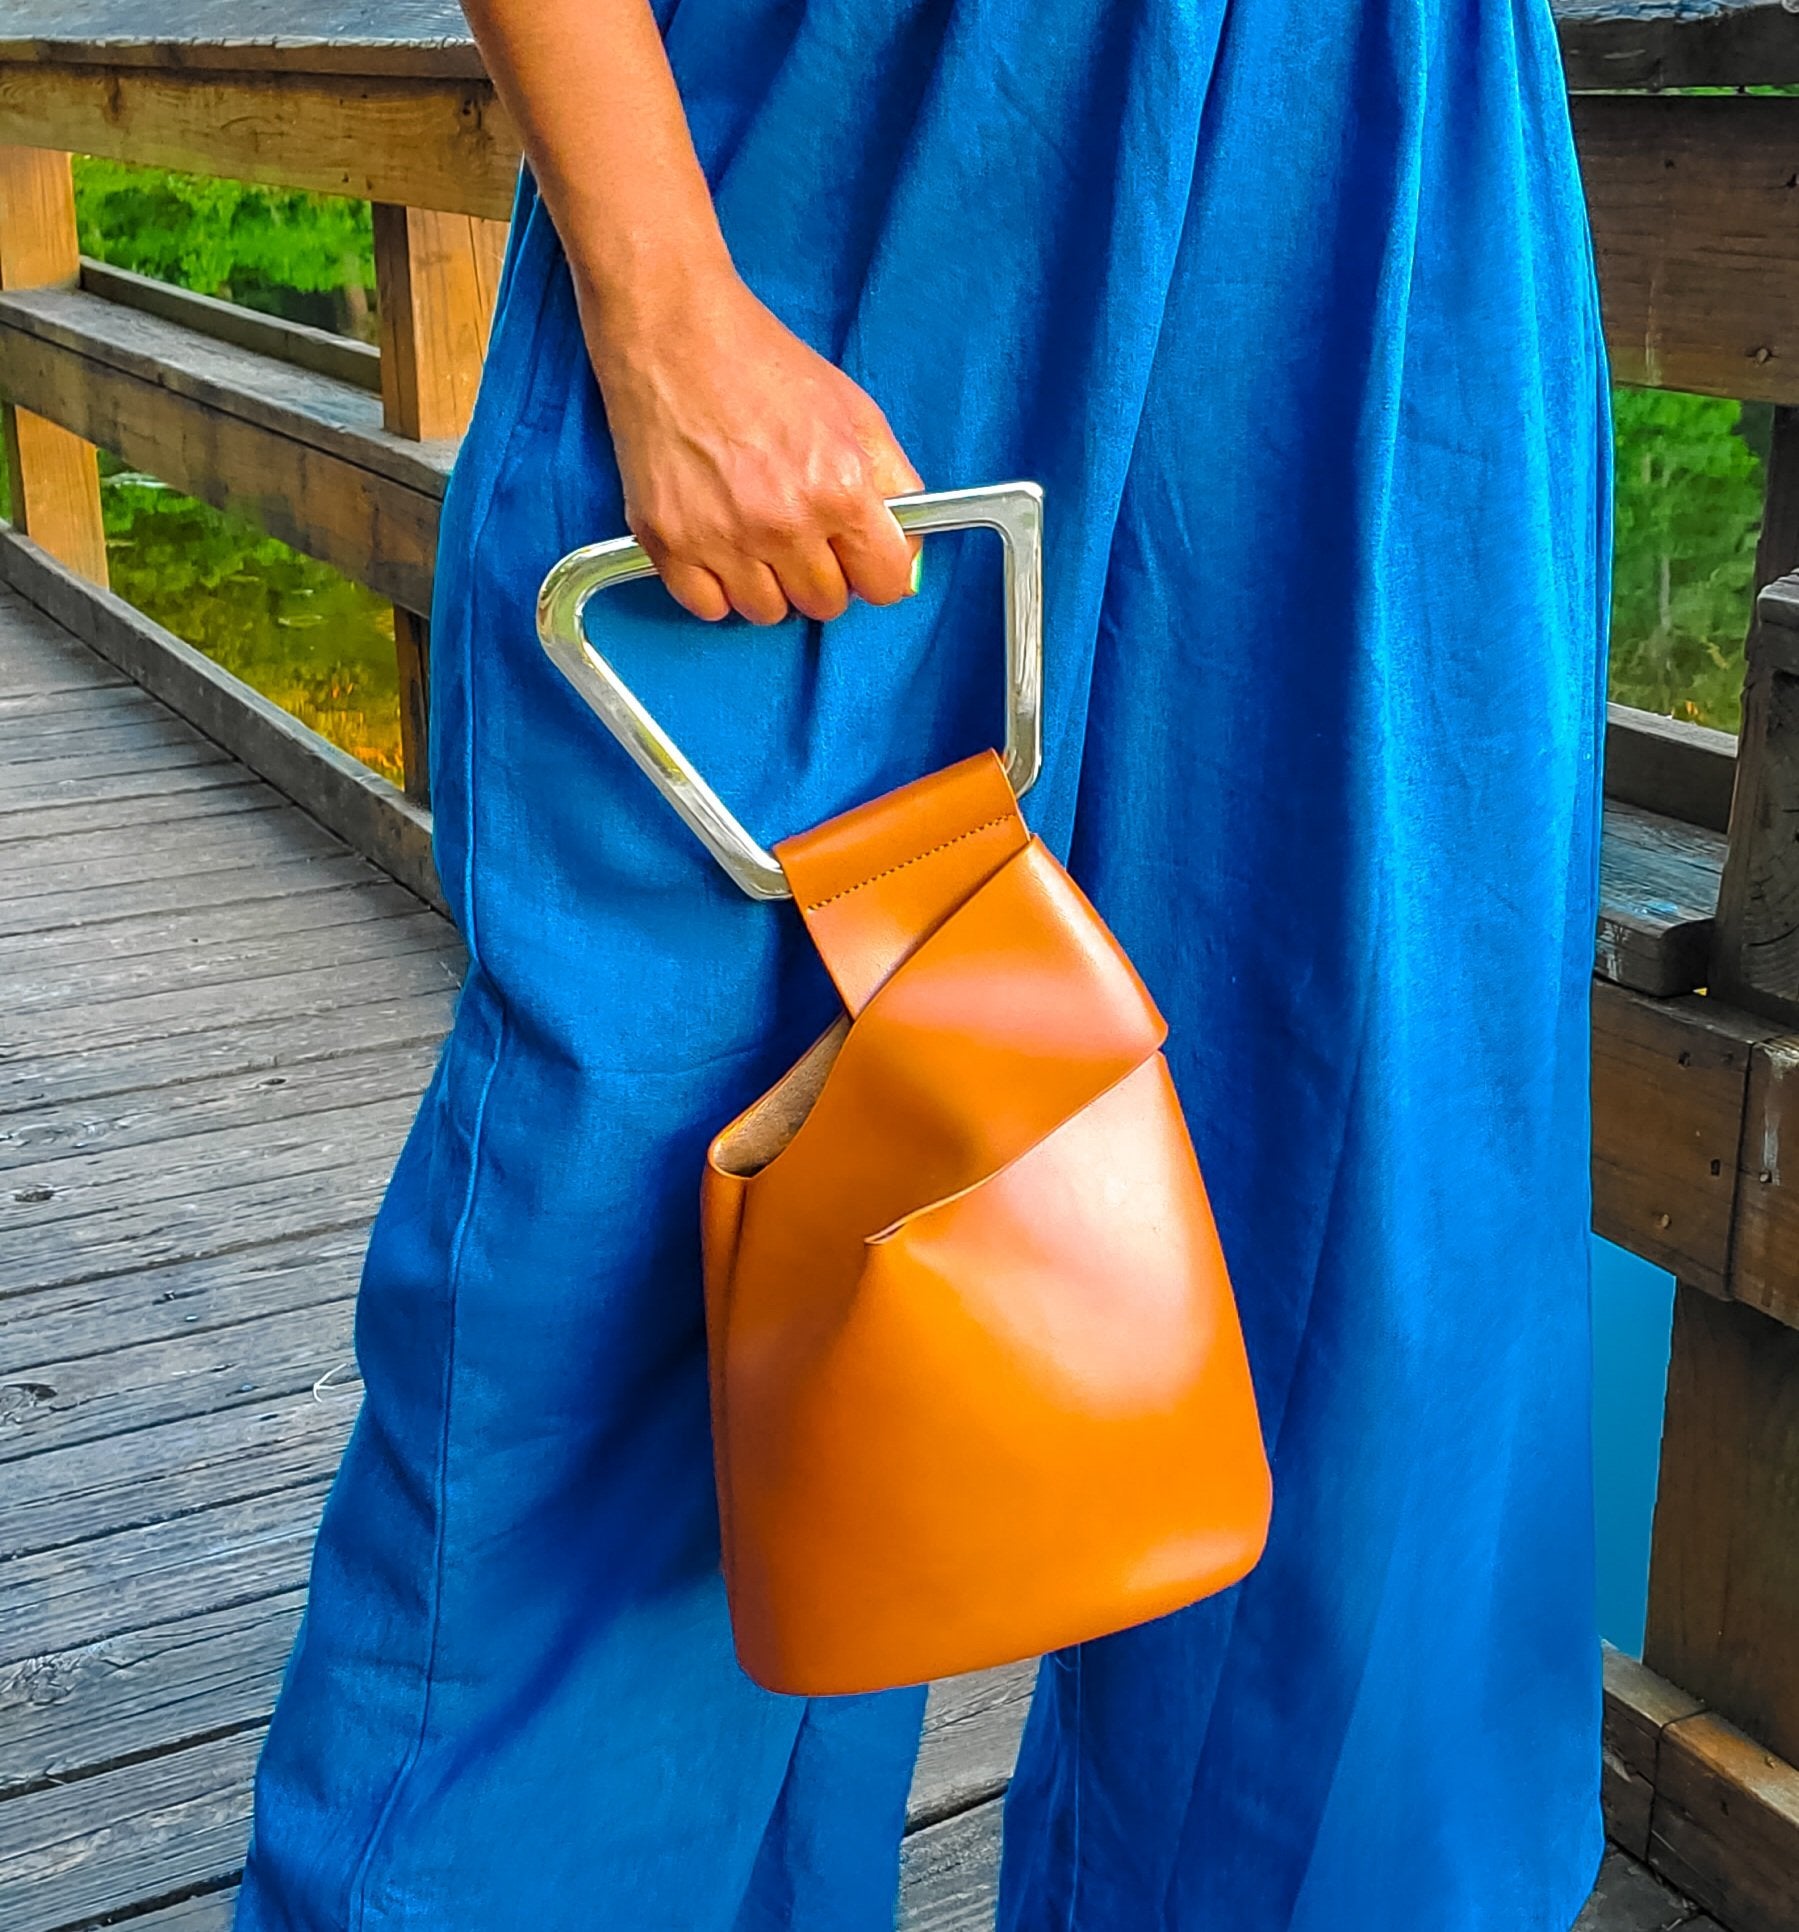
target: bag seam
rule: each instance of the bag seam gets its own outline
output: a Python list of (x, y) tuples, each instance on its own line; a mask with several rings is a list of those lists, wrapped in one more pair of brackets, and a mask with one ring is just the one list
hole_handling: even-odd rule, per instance
[(820, 899), (808, 902), (803, 909), (807, 912), (818, 911), (879, 881), (948, 849), (970, 838), (1009, 822), (1017, 814), (1009, 810), (934, 845), (904, 860), (897, 862)]

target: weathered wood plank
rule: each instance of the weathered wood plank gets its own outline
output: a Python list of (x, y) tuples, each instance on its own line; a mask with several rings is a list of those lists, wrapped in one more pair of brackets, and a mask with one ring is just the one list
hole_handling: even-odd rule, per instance
[(114, 596), (93, 590), (24, 538), (0, 533), (0, 576), (152, 694), (187, 718), (380, 867), (440, 910), (444, 904), (432, 861), (430, 817), (385, 781)]
[(128, 779), (157, 784), (182, 782), (183, 775), (221, 766), (227, 757), (216, 745), (175, 743), (147, 748), (118, 751), (72, 759), (34, 761), (29, 770), (0, 769), (0, 807), (10, 810), (43, 800), (57, 802), (79, 797), (83, 784)]
[(1732, 1295), (1793, 1328), (1799, 1328), (1799, 1036), (1763, 1042), (1753, 1050), (1741, 1160), (1737, 1218), (1729, 1284)]
[(900, 1932), (991, 1932), (994, 1920), (1002, 1814), (1002, 1804), (997, 1799), (932, 1824), (908, 1836), (902, 1846)]
[(353, 1226), (285, 1237), (261, 1246), (137, 1270), (123, 1276), (44, 1289), (32, 1297), (28, 1319), (0, 1322), (0, 1377), (20, 1381), (45, 1362), (78, 1360), (346, 1298), (355, 1292), (367, 1236), (366, 1226)]
[[(333, 1473), (357, 1411), (359, 1390), (339, 1377), (315, 1400), (311, 1380), (281, 1397), (265, 1392), (278, 1372), (252, 1354), (249, 1358), (265, 1390), (257, 1397), (142, 1426), (119, 1421), (135, 1433), (115, 1436), (110, 1430), (60, 1446), (39, 1448), (0, 1499), (0, 1547), (9, 1558), (67, 1547), (104, 1534), (152, 1525), (195, 1510), (237, 1502), (301, 1485), (313, 1486)], [(351, 1305), (303, 1311), (338, 1363), (349, 1359)], [(227, 1361), (217, 1380), (221, 1402), (228, 1387), (223, 1377), (242, 1364)], [(259, 1337), (246, 1340), (244, 1353), (262, 1344)], [(191, 1364), (176, 1371), (194, 1380)]]
[(1677, 1722), (1664, 1734), (1652, 1856), (1655, 1867), (1734, 1932), (1790, 1932), (1799, 1921), (1799, 1772), (1716, 1716), (1705, 1713)]
[(1658, 997), (1693, 991), (1705, 983), (1726, 843), (1721, 834), (1621, 803), (1607, 803), (1601, 865), (1601, 904), (1594, 970), (1602, 977)]
[(243, 1130), (225, 1130), (161, 1144), (150, 1162), (137, 1150), (28, 1165), (14, 1170), (0, 1199), (0, 1295), (11, 1296), (169, 1260), (215, 1253), (273, 1236), (347, 1224), (370, 1210), (416, 1111), (416, 1099), (407, 1095)]
[[(274, 932), (143, 955), (110, 956), (100, 951), (88, 962), (22, 960), (14, 971), (0, 970), (0, 996), (17, 1020), (75, 1005), (92, 1005), (129, 997), (217, 985), (240, 984), (324, 966), (347, 966), (424, 951), (454, 957), (441, 917), (415, 902), (413, 911), (326, 928)], [(336, 895), (309, 895), (330, 902)]]
[(1642, 1864), (1614, 1848), (1605, 1855), (1596, 1889), (1576, 1922), (1573, 1932), (1706, 1932), (1706, 1923), (1699, 1920), (1698, 1907), (1673, 1892)]
[(1604, 1693), (1602, 1798), (1608, 1835), (1637, 1858), (1648, 1857), (1660, 1738), (1667, 1726), (1703, 1709), (1700, 1699), (1667, 1683), (1639, 1662), (1608, 1645), (1604, 1647)]
[(968, 1809), (1001, 1794), (1010, 1780), (1036, 1676), (1035, 1661), (947, 1679), (932, 1686), (927, 1707), (927, 1719), (910, 1795), (909, 1818), (915, 1829)]
[[(184, 1615), (177, 1621), (114, 1633), (91, 1642), (49, 1649), (0, 1670), (0, 1794), (106, 1767), (139, 1754), (167, 1751), (195, 1739), (263, 1722), (269, 1715), (304, 1603), (304, 1590), (295, 1587)], [(0, 1844), (4, 1843), (4, 1808), (0, 1805)]]
[(152, 771), (103, 771), (79, 780), (67, 771), (47, 780), (33, 772), (30, 784), (0, 782), (0, 837), (30, 836), (32, 815), (43, 813), (54, 815), (76, 813), (91, 805), (98, 823), (139, 808), (149, 812), (192, 793), (231, 789), (260, 781), (216, 747), (207, 745), (211, 756)]
[(322, 1011), (280, 1015), (246, 1024), (221, 1023), (198, 1032), (136, 1042), (129, 1057), (65, 1053), (13, 1067), (0, 1055), (0, 1114), (14, 1104), (42, 1108), (70, 1105), (197, 1080), (264, 1072), (281, 1073), (300, 1061), (327, 1059), (369, 1048), (439, 1040), (449, 1024), (454, 992), (446, 988), (404, 997), (353, 997)]
[(0, 937), (88, 927), (151, 912), (164, 905), (190, 910), (212, 905), (239, 904), (262, 898), (335, 890), (368, 878), (369, 864), (358, 854), (342, 851), (315, 857), (270, 861), (248, 865), (220, 865), (182, 877), (158, 877), (133, 885), (76, 888), (36, 894), (26, 901), (0, 906)]
[(0, 1895), (8, 1899), (8, 1932), (57, 1932), (150, 1899), (230, 1876), (241, 1860), (249, 1813), (249, 1782), (260, 1734), (246, 1731), (65, 1785), (51, 1785), (9, 1800), (0, 1811)]
[(22, 404), (193, 496), (233, 514), (394, 599), (429, 609), (438, 514), (453, 449), (382, 437), (373, 398), (347, 384), (285, 366), (154, 317), (67, 290), (0, 298), (0, 361), (8, 390)]
[(203, 835), (178, 823), (146, 827), (137, 836), (119, 827), (49, 833), (37, 840), (0, 843), (0, 894), (21, 906), (41, 890), (63, 891), (97, 885), (127, 885), (174, 875), (208, 859), (221, 865), (251, 866), (268, 857), (284, 859), (327, 855), (341, 848), (338, 841), (282, 801), (250, 799), (244, 809), (207, 826)]
[(408, 921), (410, 939), (370, 958), (311, 966), (262, 978), (68, 1003), (36, 1013), (24, 1027), (10, 1015), (0, 1016), (0, 1052), (8, 1056), (8, 1080), (30, 1073), (32, 1062), (74, 1052), (84, 1056), (117, 1053), (141, 1041), (160, 1044), (180, 1035), (282, 1015), (330, 1015), (341, 1004), (395, 998), (455, 987), (458, 966), (437, 929), (425, 925)]
[(95, 1538), (68, 1550), (51, 1550), (0, 1564), (0, 1662), (13, 1662), (92, 1643), (126, 1630), (149, 1628), (242, 1601), (266, 1597), (302, 1586), (324, 1492), (317, 1486), (293, 1488), (195, 1513), (169, 1522)]
[(1799, 402), (1799, 252), (1790, 245), (1799, 204), (1799, 99), (1779, 97), (1612, 96), (1578, 97), (1573, 111), (1598, 260), (1607, 336), (1619, 380), (1775, 403)]
[(1727, 87), (1799, 83), (1799, 37), (1794, 34), (1791, 10), (1778, 0), (1555, 0), (1565, 67), (1571, 88), (1587, 90)]
[(1727, 830), (1735, 772), (1737, 746), (1736, 735), (1612, 703), (1608, 708), (1605, 754), (1605, 789), (1607, 798), (1718, 832)]
[(181, 171), (502, 219), (509, 213), (519, 151), (517, 133), (485, 78), (342, 77), (291, 72), (205, 71), (34, 61), (0, 63), (0, 122), (22, 146), (61, 149)]
[(1683, 1285), (1677, 1292), (1652, 1553), (1645, 1664), (1703, 1700), (1709, 1710), (1738, 1724), (1791, 1761), (1799, 1756), (1799, 1482), (1799, 1333), (1740, 1303), (1720, 1302)]
[(1593, 991), (1593, 1160), (1595, 1230), (1719, 1296), (1726, 1291), (1732, 1220), (1752, 1046), (1776, 1030), (1711, 999), (1685, 997), (1657, 1001), (1596, 980)]
[(185, 328), (296, 368), (307, 370), (373, 393), (380, 392), (381, 352), (372, 344), (244, 307), (238, 303), (203, 295), (164, 281), (83, 257), (80, 266), (80, 288), (91, 295), (163, 318)]
[(141, 0), (11, 0), (0, 32), (0, 58), (192, 69), (272, 70), (316, 73), (480, 76), (482, 69), (456, 0), (181, 0), (178, 6)]
[[(93, 1444), (104, 1447), (120, 1480), (135, 1472), (148, 1483), (168, 1448), (160, 1428), (229, 1409), (261, 1410), (273, 1400), (298, 1395), (321, 1416), (310, 1395), (319, 1378), (351, 1355), (351, 1300), (346, 1297), (107, 1353), (39, 1363), (0, 1387), (0, 1464), (31, 1458), (25, 1506), (36, 1510), (58, 1492), (58, 1457)], [(73, 1466), (95, 1478), (88, 1459), (77, 1457)], [(154, 1512), (154, 1497), (146, 1493), (139, 1500), (145, 1512)], [(237, 1423), (247, 1437), (252, 1430), (248, 1414)], [(70, 1538), (53, 1536), (42, 1548)]]
[[(432, 500), (442, 497), (460, 430), (426, 441), (384, 428), (381, 399), (363, 386), (299, 366), (148, 310), (117, 304), (77, 288), (29, 290), (0, 300), (0, 324), (32, 340), (85, 359), (303, 447), (341, 458), (345, 463)], [(279, 486), (266, 475), (249, 483), (247, 495)], [(182, 479), (157, 471), (172, 483)]]

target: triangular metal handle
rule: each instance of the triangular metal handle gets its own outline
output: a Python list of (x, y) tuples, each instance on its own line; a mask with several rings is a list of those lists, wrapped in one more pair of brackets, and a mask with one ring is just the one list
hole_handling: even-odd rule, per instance
[[(754, 899), (791, 897), (780, 863), (741, 824), (589, 639), (584, 626), (587, 603), (602, 589), (655, 574), (654, 566), (636, 540), (626, 537), (586, 546), (564, 556), (544, 577), (537, 604), (537, 632), (546, 652), (639, 767), (737, 884)], [(896, 497), (888, 505), (904, 531), (922, 533), (986, 527), (1000, 534), (1005, 549), (1006, 725), (1003, 761), (1015, 793), (1022, 798), (1040, 773), (1042, 749), (1042, 491), (1034, 482), (1015, 483)]]

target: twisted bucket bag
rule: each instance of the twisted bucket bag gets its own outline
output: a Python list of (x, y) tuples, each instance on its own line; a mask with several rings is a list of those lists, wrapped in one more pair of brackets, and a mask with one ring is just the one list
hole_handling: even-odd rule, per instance
[(575, 551), (546, 577), (538, 619), (546, 649), (733, 876), (757, 897), (793, 897), (846, 1012), (785, 1077), (713, 1140), (701, 1186), (707, 1331), (723, 1562), (739, 1659), (753, 1679), (781, 1693), (837, 1694), (897, 1686), (1031, 1656), (1165, 1614), (1239, 1580), (1261, 1555), (1271, 1488), (1232, 1291), (1187, 1128), (1161, 1051), (1167, 1027), (1126, 956), (1059, 863), (1025, 826), (1016, 799), (1036, 775), (1041, 499), (1031, 484), (895, 499), (905, 528), (995, 527), (1007, 543), (1009, 729), (1005, 760), (987, 751), (762, 851), (585, 639), (583, 606), (595, 590), (651, 569), (628, 540)]

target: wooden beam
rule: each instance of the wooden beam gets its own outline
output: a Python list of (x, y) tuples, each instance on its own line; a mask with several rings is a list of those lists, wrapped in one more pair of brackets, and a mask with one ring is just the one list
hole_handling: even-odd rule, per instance
[(1659, 1771), (1660, 1739), (1669, 1725), (1701, 1711), (1702, 1701), (1662, 1680), (1636, 1660), (1606, 1644), (1603, 1651), (1604, 1703), (1602, 1742), (1602, 1800), (1608, 1837), (1645, 1862), (1649, 1858), (1652, 1812)]
[(1615, 96), (1577, 97), (1573, 113), (1597, 254), (1608, 341), (1619, 380), (1757, 401), (1799, 402), (1799, 168), (1799, 99), (1784, 97)]
[(1677, 1292), (1652, 1553), (1645, 1663), (1790, 1761), (1799, 1756), (1799, 1364), (1799, 1333), (1740, 1303), (1722, 1302), (1683, 1284)]
[(1649, 1862), (1674, 1886), (1714, 1914), (1730, 1932), (1792, 1932), (1799, 1919), (1799, 1771), (1723, 1720), (1708, 1712), (1670, 1724), (1662, 1737)]
[(438, 512), (454, 446), (416, 444), (382, 430), (378, 403), (365, 392), (74, 291), (0, 299), (0, 376), (19, 401), (187, 493), (232, 512), (411, 609), (429, 609)]
[(1791, 9), (1778, 0), (1700, 0), (1700, 4), (1643, 4), (1641, 0), (1554, 0), (1568, 85), (1574, 90), (1662, 89), (1799, 83), (1799, 34), (1795, 34)]
[(1799, 1328), (1799, 1035), (1764, 1041), (1752, 1049), (1729, 1286), (1732, 1295), (1793, 1328)]
[[(1723, 996), (1799, 1025), (1799, 577), (1774, 580), (1761, 593), (1747, 648), (1742, 732), (1727, 861), (1723, 872), (1714, 942), (1711, 980)], [(1776, 462), (1771, 466), (1770, 509), (1764, 524), (1762, 552), (1791, 570), (1786, 556), (1799, 548), (1799, 410), (1782, 410), (1777, 417)], [(1780, 504), (1782, 478), (1793, 484), (1791, 502)]]
[(1733, 734), (1613, 703), (1608, 706), (1604, 769), (1605, 797), (1722, 833), (1728, 828), (1738, 742)]
[(198, 333), (378, 394), (381, 386), (381, 356), (375, 346), (319, 328), (271, 316), (235, 303), (193, 292), (170, 283), (83, 257), (80, 264), (81, 290), (111, 302), (164, 318)]
[(1608, 1836), (1722, 1919), (1732, 1932), (1791, 1932), (1799, 1916), (1799, 1771), (1705, 1708), (1703, 1700), (1607, 1646), (1604, 1661), (1604, 1804)]
[[(507, 235), (504, 223), (377, 202), (373, 212), (384, 422), (395, 435), (424, 439), (459, 437), (467, 427), (481, 377)], [(394, 622), (401, 719), (402, 766), (407, 795), (422, 804), (429, 801), (429, 612), (395, 606)]]
[(1601, 860), (1601, 901), (1595, 961), (1596, 975), (1659, 998), (1693, 991), (1705, 984), (1725, 843), (1722, 834), (1609, 800), (1606, 805)]
[[(19, 405), (10, 397), (0, 408), (0, 436), (12, 489), (12, 516), (14, 524), (95, 583), (108, 581), (96, 451), (92, 444)], [(0, 146), (0, 292), (72, 283), (79, 273), (71, 168), (68, 154)]]
[(1752, 1047), (1777, 1031), (1712, 999), (1692, 997), (1657, 1000), (1596, 980), (1593, 991), (1593, 1163), (1594, 1227), (1601, 1234), (1719, 1296), (1725, 1293)]
[(54, 148), (189, 172), (503, 219), (510, 210), (520, 153), (516, 132), (486, 79), (424, 79), (263, 71), (231, 72), (30, 61), (0, 64), (0, 123), (20, 146)]
[(387, 427), (398, 434), (424, 440), (459, 437), (467, 427), (483, 366), (507, 235), (507, 223), (383, 203), (373, 209), (383, 399)]

